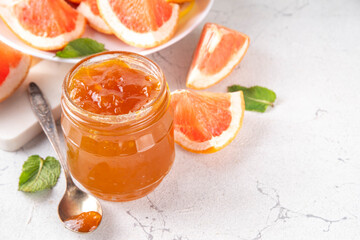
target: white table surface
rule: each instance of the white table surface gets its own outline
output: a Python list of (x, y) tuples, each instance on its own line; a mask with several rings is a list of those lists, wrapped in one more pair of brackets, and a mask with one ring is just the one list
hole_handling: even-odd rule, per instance
[[(0, 151), (0, 239), (34, 239), (38, 240), (59, 239), (173, 240), (236, 240), (328, 239), (341, 240), (360, 239), (360, 147), (359, 103), (360, 77), (360, 2), (356, 0), (297, 0), (293, 1), (227, 0), (217, 0), (206, 21), (215, 22), (248, 34), (251, 39), (250, 47), (243, 61), (227, 79), (208, 90), (224, 92), (229, 84), (239, 83), (246, 86), (259, 85), (273, 89), (278, 95), (276, 107), (263, 114), (246, 111), (243, 127), (239, 134), (228, 147), (217, 153), (209, 155), (196, 155), (176, 147), (176, 161), (170, 173), (159, 187), (147, 197), (127, 203), (117, 203), (102, 201), (104, 216), (101, 226), (94, 233), (86, 235), (76, 234), (64, 229), (57, 216), (57, 206), (65, 187), (63, 174), (54, 189), (36, 194), (27, 194), (17, 191), (18, 180), (24, 160), (31, 154), (50, 155), (54, 153), (44, 135), (40, 135), (15, 153)], [(187, 37), (173, 46), (151, 56), (164, 70), (171, 89), (184, 88), (186, 73), (201, 30), (201, 26)]]

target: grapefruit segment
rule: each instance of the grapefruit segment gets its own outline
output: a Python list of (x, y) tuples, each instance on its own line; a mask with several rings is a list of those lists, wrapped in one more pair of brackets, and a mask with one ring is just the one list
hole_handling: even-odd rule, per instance
[(243, 95), (241, 91), (232, 93), (221, 93), (197, 92), (186, 90), (177, 90), (172, 93), (171, 97), (171, 105), (174, 110), (174, 127), (175, 141), (184, 148), (190, 151), (198, 153), (210, 153), (215, 152), (225, 147), (234, 139), (241, 127), (244, 114), (245, 105)]
[(179, 15), (179, 5), (165, 2), (165, 0), (136, 0), (132, 1), (122, 0), (97, 0), (99, 10), (101, 15), (114, 34), (123, 41), (130, 45), (138, 47), (148, 48), (157, 46), (169, 40), (175, 32), (177, 26)]
[(0, 102), (4, 100), (12, 94), (21, 84), (26, 77), (31, 64), (31, 56), (25, 55), (18, 51), (8, 46), (1, 42), (0, 43)]
[(243, 58), (249, 46), (250, 41), (248, 36), (244, 34), (213, 23), (207, 23), (204, 27), (187, 77), (186, 87), (197, 89), (205, 89), (217, 83), (229, 75), (236, 66)]
[(83, 16), (70, 6), (63, 0), (20, 0), (9, 3), (6, 5), (0, 5), (0, 16), (9, 28), (22, 40), (33, 47), (43, 50), (57, 50), (63, 48), (68, 42), (81, 36), (84, 31), (86, 22)]
[(96, 30), (103, 33), (108, 34), (112, 34), (112, 32), (108, 25), (105, 22), (100, 15), (99, 10), (97, 4), (97, 0), (83, 0), (80, 4), (77, 9), (83, 16), (85, 16), (90, 26)]

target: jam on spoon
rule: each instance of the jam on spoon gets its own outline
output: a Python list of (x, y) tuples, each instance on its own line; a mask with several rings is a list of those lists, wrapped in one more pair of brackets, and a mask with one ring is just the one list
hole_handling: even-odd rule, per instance
[(66, 228), (79, 232), (90, 232), (96, 229), (101, 221), (102, 216), (97, 212), (93, 211), (88, 211), (90, 212), (82, 212), (81, 214), (73, 216), (69, 218), (64, 221)]

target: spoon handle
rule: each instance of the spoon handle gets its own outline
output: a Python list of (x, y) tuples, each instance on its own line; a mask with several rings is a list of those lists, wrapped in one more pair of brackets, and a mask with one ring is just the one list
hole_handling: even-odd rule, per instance
[(73, 183), (71, 178), (69, 172), (66, 162), (66, 160), (63, 155), (60, 146), (60, 142), (57, 130), (53, 116), (48, 103), (45, 98), (40, 89), (34, 82), (31, 82), (28, 87), (28, 94), (32, 109), (36, 116), (42, 128), (45, 133), (58, 156), (66, 177), (67, 185)]

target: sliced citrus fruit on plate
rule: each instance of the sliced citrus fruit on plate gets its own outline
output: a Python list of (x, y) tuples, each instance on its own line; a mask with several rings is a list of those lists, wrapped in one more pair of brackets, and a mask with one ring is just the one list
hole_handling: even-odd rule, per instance
[(204, 27), (196, 50), (193, 59), (187, 78), (186, 85), (187, 87), (195, 89), (205, 89), (217, 83), (229, 75), (236, 66), (243, 58), (249, 46), (250, 41), (248, 36), (244, 34), (228, 28), (212, 23), (207, 23)]
[(192, 152), (201, 153), (210, 153), (215, 152), (223, 148), (233, 140), (241, 128), (245, 107), (243, 95), (242, 91), (231, 93), (221, 93), (197, 92), (186, 90), (177, 90), (172, 93), (171, 98), (171, 105), (174, 110), (174, 127), (175, 141), (184, 148)]
[(139, 0), (135, 1), (121, 0), (97, 0), (100, 14), (116, 36), (129, 45), (139, 47), (148, 48), (157, 46), (169, 40), (174, 34), (177, 26), (179, 15), (179, 4), (168, 3), (164, 0)]
[(33, 47), (43, 50), (57, 50), (63, 48), (68, 42), (81, 36), (84, 31), (86, 22), (83, 16), (70, 6), (63, 0), (20, 0), (18, 1), (9, 1), (5, 6), (4, 4), (0, 5), (0, 16), (8, 27), (22, 40)]
[(20, 52), (8, 46), (1, 42), (0, 43), (0, 102), (4, 100), (8, 97), (19, 87), (26, 77), (31, 64), (31, 57)]
[(97, 4), (97, 0), (83, 0), (80, 4), (77, 9), (81, 14), (85, 16), (88, 21), (89, 25), (96, 30), (103, 33), (108, 34), (112, 34), (111, 30), (105, 22), (100, 15), (99, 10)]

